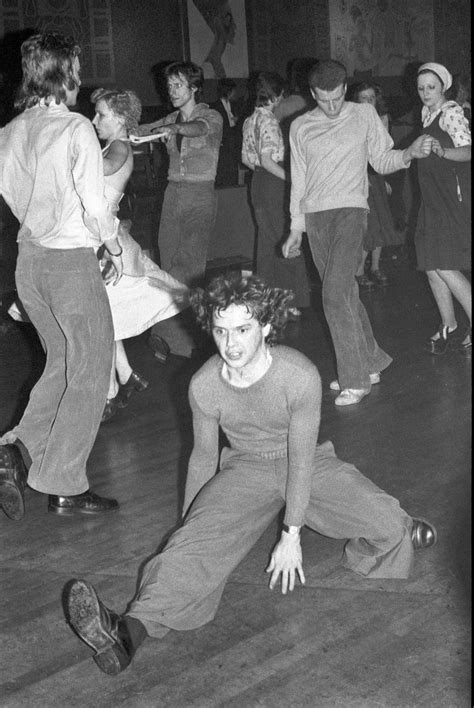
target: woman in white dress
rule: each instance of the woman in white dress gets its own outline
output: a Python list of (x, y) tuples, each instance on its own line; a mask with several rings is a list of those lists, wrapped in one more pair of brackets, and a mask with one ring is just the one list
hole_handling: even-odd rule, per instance
[[(122, 340), (138, 335), (159, 321), (172, 317), (188, 307), (188, 288), (159, 268), (142, 250), (129, 233), (126, 224), (121, 222), (118, 237), (120, 243), (124, 268), (122, 278), (114, 285), (114, 275), (110, 270), (105, 251), (101, 261), (112, 313), (115, 335), (115, 352), (108, 396), (102, 422), (109, 420), (121, 407), (125, 407), (133, 391), (143, 391), (149, 383), (130, 367)], [(134, 91), (99, 88), (92, 93), (91, 101), (95, 103), (95, 115), (93, 122), (99, 138), (106, 143), (103, 152), (105, 183), (105, 194), (112, 211), (116, 214), (127, 183), (133, 170), (133, 155), (128, 136), (137, 126), (141, 113), (141, 104)]]

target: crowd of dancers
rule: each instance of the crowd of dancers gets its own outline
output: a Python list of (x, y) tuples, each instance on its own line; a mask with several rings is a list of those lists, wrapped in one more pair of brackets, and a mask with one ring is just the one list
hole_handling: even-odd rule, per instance
[[(434, 545), (437, 530), (426, 520), (413, 517), (351, 465), (338, 460), (331, 442), (318, 443), (322, 385), (316, 366), (302, 354), (277, 342), (285, 323), (310, 304), (302, 249), (304, 233), (321, 280), (323, 305), (336, 356), (337, 379), (329, 383), (337, 406), (356, 405), (369, 394), (393, 359), (378, 346), (359, 293), (366, 254), (372, 252), (370, 278), (386, 285), (378, 260), (390, 218), (384, 176), (418, 163), (421, 203), (415, 241), (419, 268), (426, 272), (442, 323), (426, 344), (431, 355), (440, 355), (451, 347), (468, 356), (471, 349), (471, 328), (459, 335), (453, 297), (471, 323), (470, 282), (462, 272), (470, 268), (470, 126), (462, 107), (447, 95), (454, 79), (446, 67), (433, 61), (420, 65), (416, 85), (422, 104), (422, 133), (404, 150), (395, 149), (374, 84), (353, 86), (353, 101), (346, 100), (348, 78), (344, 65), (334, 60), (318, 61), (306, 75), (313, 107), (300, 106), (286, 133), (279, 121), (285, 96), (283, 79), (273, 72), (262, 72), (257, 80), (255, 109), (243, 124), (241, 158), (252, 174), (251, 197), (258, 229), (256, 275), (223, 274), (204, 286), (207, 249), (216, 211), (215, 180), (223, 131), (223, 115), (200, 100), (203, 71), (192, 62), (174, 62), (164, 70), (173, 111), (155, 123), (140, 124), (141, 101), (132, 90), (98, 89), (91, 96), (96, 111), (93, 122), (73, 111), (80, 85), (80, 49), (73, 39), (52, 33), (33, 35), (22, 44), (23, 79), (16, 102), (20, 113), (0, 131), (0, 192), (19, 222), (16, 280), (19, 299), (45, 350), (46, 365), (19, 423), (0, 438), (0, 505), (8, 518), (19, 522), (24, 516), (27, 485), (48, 497), (48, 511), (58, 514), (105, 514), (119, 510), (119, 501), (102, 497), (91, 491), (86, 466), (99, 427), (149, 383), (129, 365), (123, 341), (151, 328), (156, 350), (164, 359), (190, 338), (189, 320), (214, 339), (216, 351), (192, 378), (189, 391), (194, 437), (180, 527), (144, 568), (137, 594), (123, 616), (106, 608), (88, 580), (75, 580), (67, 588), (67, 618), (77, 635), (92, 649), (98, 667), (112, 675), (127, 668), (145, 637), (163, 638), (169, 630), (194, 629), (214, 618), (228, 576), (284, 507), (281, 536), (269, 556), (270, 589), (280, 583), (283, 594), (305, 580), (299, 530), (305, 525), (329, 537), (346, 539), (343, 563), (367, 578), (408, 578), (416, 550)], [(120, 202), (133, 169), (133, 141), (141, 137), (165, 142), (171, 160), (159, 231), (160, 267), (133, 240), (133, 227), (117, 218)], [(228, 446), (220, 450), (219, 428), (226, 434)]]

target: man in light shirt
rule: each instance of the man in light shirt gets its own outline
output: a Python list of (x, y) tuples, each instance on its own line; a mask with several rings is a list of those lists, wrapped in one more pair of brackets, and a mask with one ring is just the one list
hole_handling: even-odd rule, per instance
[(355, 276), (362, 258), (362, 241), (367, 222), (368, 162), (379, 173), (388, 174), (408, 167), (412, 159), (427, 157), (431, 150), (431, 142), (428, 136), (421, 136), (404, 150), (394, 150), (392, 141), (373, 105), (346, 102), (347, 76), (345, 67), (336, 60), (320, 61), (310, 73), (309, 82), (312, 95), (318, 104), (316, 108), (295, 119), (290, 127), (291, 171), (291, 232), (282, 250), (285, 257), (296, 257), (300, 251), (302, 233), (306, 231), (314, 262), (321, 276), (323, 306), (335, 349), (338, 379), (330, 383), (330, 389), (339, 392), (334, 402), (338, 406), (358, 404), (380, 380), (380, 372), (389, 366), (393, 359), (377, 345), (365, 308), (360, 300)]
[(42, 342), (46, 355), (45, 370), (31, 393), (29, 403), (18, 425), (0, 439), (0, 505), (11, 520), (20, 520), (24, 514), (24, 493), (26, 485), (49, 496), (48, 510), (56, 514), (99, 513), (118, 509), (118, 501), (101, 497), (90, 490), (86, 472), (86, 463), (96, 437), (107, 395), (113, 350), (113, 323), (96, 253), (103, 242), (115, 269), (117, 283), (122, 273), (121, 248), (117, 238), (117, 224), (104, 197), (103, 163), (99, 144), (90, 121), (67, 108), (75, 105), (80, 85), (79, 48), (72, 39), (55, 33), (33, 35), (22, 44), (23, 79), (17, 103), (22, 112), (0, 131), (0, 193), (19, 222), (16, 282), (19, 297)]

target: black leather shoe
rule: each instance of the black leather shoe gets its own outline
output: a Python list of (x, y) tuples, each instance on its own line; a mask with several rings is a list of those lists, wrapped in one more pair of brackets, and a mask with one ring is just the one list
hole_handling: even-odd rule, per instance
[(145, 390), (148, 386), (149, 382), (136, 372), (132, 371), (131, 375), (126, 383), (120, 386), (119, 391), (115, 399), (119, 408), (125, 408), (128, 404), (129, 399), (134, 391), (140, 392)]
[(49, 495), (48, 511), (60, 515), (71, 515), (80, 513), (85, 514), (96, 514), (114, 511), (120, 509), (118, 500), (101, 497), (90, 490), (88, 490), (82, 494), (70, 496)]
[(101, 424), (105, 423), (112, 419), (117, 413), (120, 407), (118, 400), (118, 393), (115, 398), (111, 399), (107, 399), (102, 416), (101, 420)]
[(125, 623), (120, 616), (107, 608), (100, 600), (94, 588), (90, 583), (80, 580), (75, 580), (70, 586), (67, 596), (68, 619), (75, 632), (95, 653), (94, 660), (99, 668), (108, 675), (117, 675), (130, 664), (134, 654), (134, 648)]
[(159, 363), (165, 364), (170, 354), (170, 348), (167, 342), (163, 338), (156, 334), (152, 333), (149, 338), (149, 345), (153, 352), (155, 358)]
[(413, 518), (413, 523), (411, 533), (411, 538), (414, 550), (418, 550), (422, 548), (426, 548), (434, 545), (437, 541), (437, 532), (434, 526), (430, 523), (422, 519)]
[(0, 446), (0, 506), (9, 519), (14, 521), (18, 521), (22, 519), (25, 513), (24, 496), (24, 492), (27, 481), (27, 471), (20, 451), (15, 444), (9, 444)]

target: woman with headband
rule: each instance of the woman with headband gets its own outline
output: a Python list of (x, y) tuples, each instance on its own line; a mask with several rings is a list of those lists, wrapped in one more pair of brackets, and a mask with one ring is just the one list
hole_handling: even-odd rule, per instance
[[(431, 336), (425, 347), (433, 355), (443, 354), (451, 347), (469, 356), (472, 350), (471, 329), (471, 283), (461, 271), (470, 270), (471, 256), (471, 203), (470, 188), (471, 133), (462, 108), (454, 101), (448, 99), (448, 92), (453, 82), (452, 75), (443, 65), (429, 61), (418, 68), (417, 85), (418, 93), (423, 104), (422, 113), (423, 133), (432, 135), (432, 153), (425, 160), (417, 162), (421, 201), (415, 237), (415, 242), (419, 269), (425, 271), (441, 317), (441, 323), (437, 332)], [(453, 297), (460, 303), (470, 323), (467, 333), (460, 335), (454, 307)]]

